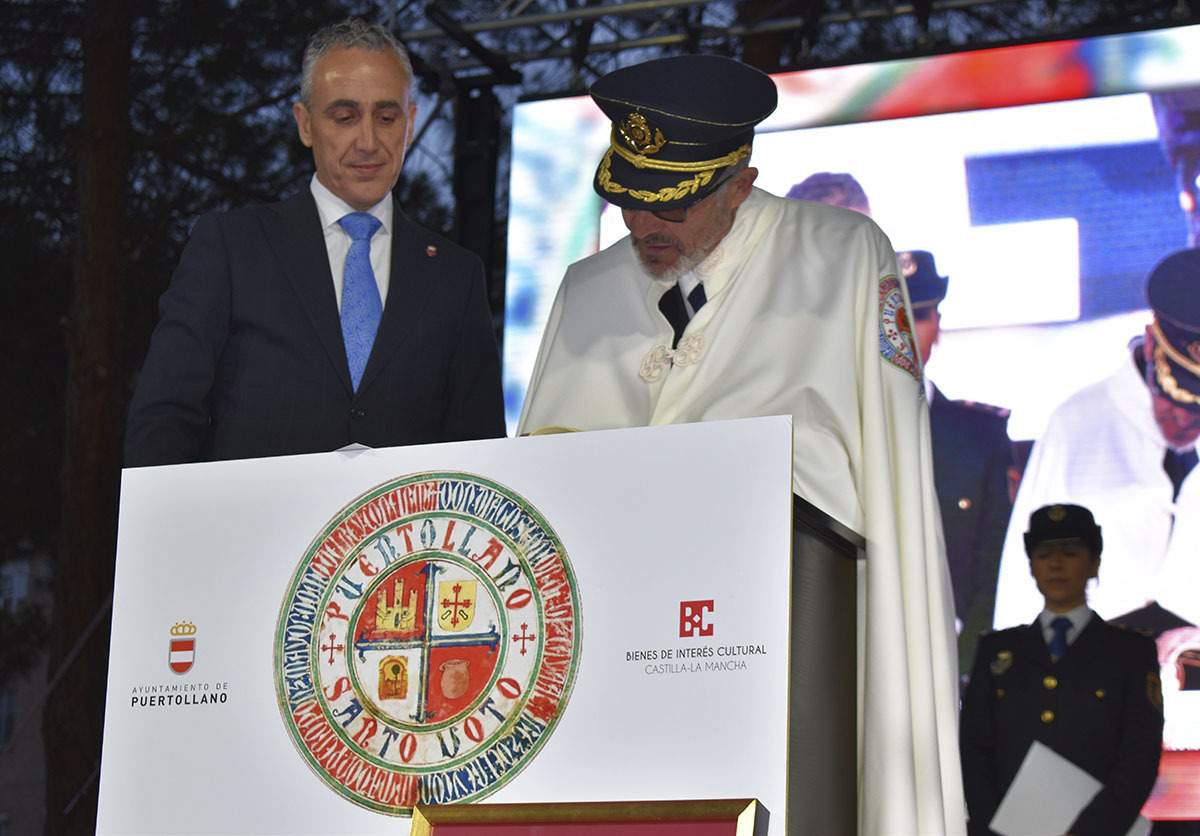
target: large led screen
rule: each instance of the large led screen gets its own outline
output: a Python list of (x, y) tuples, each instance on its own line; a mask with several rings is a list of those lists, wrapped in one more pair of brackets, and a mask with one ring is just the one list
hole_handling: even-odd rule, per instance
[[(1152, 317), (1145, 300), (1146, 277), (1165, 256), (1189, 246), (1200, 170), (1200, 26), (791, 73), (774, 76), (780, 95), (779, 109), (761, 125), (751, 161), (759, 171), (756, 186), (784, 197), (793, 185), (818, 172), (849, 172), (866, 191), (874, 218), (899, 250), (929, 250), (936, 258), (938, 274), (950, 277), (927, 377), (950, 399), (995, 405), (1012, 412), (1006, 425), (1015, 453), (1008, 498), (1017, 497), (1001, 566), (998, 546), (990, 554), (992, 577), (999, 576), (994, 615), (975, 628), (1032, 622), (1041, 606), (1020, 541), (1028, 520), (1033, 490), (1019, 480), (1029, 448), (1042, 437), (1055, 409), (1089, 386), (1104, 386), (1115, 370), (1131, 363), (1131, 341), (1143, 335)], [(1068, 479), (1040, 498), (1088, 505), (1096, 511), (1107, 541), (1098, 585), (1093, 581), (1089, 600), (1096, 611), (1108, 620), (1136, 612), (1140, 618), (1163, 602), (1170, 618), (1145, 624), (1158, 634), (1169, 720), (1163, 774), (1190, 773), (1193, 790), (1170, 792), (1162, 780), (1145, 812), (1157, 818), (1200, 818), (1200, 477), (1193, 473), (1172, 498), (1168, 480), (1166, 494), (1146, 516), (1130, 510), (1135, 502), (1100, 485), (1135, 483), (1120, 441), (1095, 449), (1101, 461), (1095, 485), (1072, 488)], [(521, 103), (514, 113), (503, 370), (509, 431), (515, 431), (548, 311), (567, 265), (626, 235), (620, 214), (592, 192), (592, 174), (609, 141), (609, 123), (587, 97)], [(1151, 461), (1147, 478), (1163, 480), (1162, 461)], [(1095, 428), (1117, 421), (1111, 414), (1094, 414)], [(998, 582), (988, 582), (988, 614)], [(1149, 395), (1132, 409), (1149, 411)], [(1162, 542), (1174, 540), (1174, 557)]]

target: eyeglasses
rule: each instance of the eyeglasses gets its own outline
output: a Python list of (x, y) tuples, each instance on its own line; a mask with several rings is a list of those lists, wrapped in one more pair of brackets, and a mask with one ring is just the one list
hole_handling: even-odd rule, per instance
[(729, 174), (722, 178), (710, 192), (682, 206), (664, 210), (649, 210), (656, 218), (672, 223), (682, 223), (686, 221), (690, 210), (717, 193), (736, 174)]

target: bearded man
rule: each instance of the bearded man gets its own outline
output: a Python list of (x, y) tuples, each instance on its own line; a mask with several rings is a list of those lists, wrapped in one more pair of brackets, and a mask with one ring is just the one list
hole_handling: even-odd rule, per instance
[(868, 217), (843, 208), (777, 198), (752, 187), (758, 171), (749, 164), (754, 127), (776, 108), (776, 90), (768, 76), (728, 58), (689, 55), (658, 60), (614, 71), (594, 83), (590, 94), (613, 123), (612, 141), (595, 174), (594, 189), (620, 209), (630, 236), (570, 267), (555, 299), (524, 406), (520, 433), (554, 425), (590, 430), (786, 414), (794, 418), (793, 492), (863, 537), (867, 545), (858, 593), (865, 633), (859, 635), (859, 830), (872, 834), (961, 832), (965, 829), (955, 729), (957, 710), (953, 615), (933, 479), (928, 414), (903, 280), (889, 240)]
[(1146, 298), (1154, 317), (1110, 376), (1074, 393), (1052, 412), (1045, 430), (1034, 446), (1017, 496), (1001, 559), (994, 623), (997, 628), (1025, 622), (1038, 608), (1037, 593), (1029, 590), (1021, 548), (1020, 520), (1042, 504), (1061, 502), (1084, 504), (1106, 521), (1105, 578), (1090, 585), (1089, 604), (1102, 618), (1159, 632), (1200, 624), (1200, 481), (1196, 445), (1200, 435), (1200, 292), (1200, 250), (1188, 249), (1167, 256), (1151, 271), (1146, 284)]

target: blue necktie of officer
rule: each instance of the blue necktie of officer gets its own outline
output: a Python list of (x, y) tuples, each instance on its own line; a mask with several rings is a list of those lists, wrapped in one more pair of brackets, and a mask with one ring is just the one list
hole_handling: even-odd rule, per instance
[(1071, 620), (1063, 615), (1051, 621), (1051, 626), (1054, 631), (1050, 641), (1049, 648), (1051, 656), (1053, 661), (1057, 661), (1065, 655), (1067, 647), (1066, 635), (1068, 630), (1072, 625)]
[(370, 239), (382, 224), (376, 217), (364, 212), (354, 212), (343, 217), (337, 222), (353, 238), (344, 265), (340, 319), (352, 383), (356, 392), (370, 354), (382, 312), (382, 303), (370, 260)]

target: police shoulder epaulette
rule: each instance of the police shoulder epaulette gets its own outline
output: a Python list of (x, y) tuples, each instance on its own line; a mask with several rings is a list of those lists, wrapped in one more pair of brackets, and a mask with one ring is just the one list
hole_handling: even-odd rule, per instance
[(1154, 639), (1156, 636), (1153, 630), (1140, 626), (1126, 624), (1118, 621), (1108, 621), (1109, 625), (1130, 633)]
[(967, 408), (999, 418), (1006, 419), (1010, 416), (1011, 410), (1006, 408), (969, 400), (961, 400), (956, 402)]

